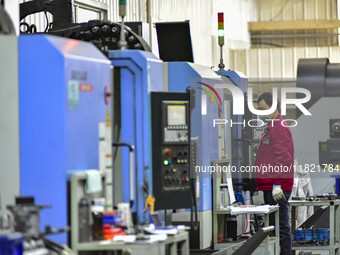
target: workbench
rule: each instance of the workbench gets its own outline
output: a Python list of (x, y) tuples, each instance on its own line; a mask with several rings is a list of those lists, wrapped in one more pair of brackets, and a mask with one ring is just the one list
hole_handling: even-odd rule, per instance
[[(75, 255), (82, 254), (80, 255), (89, 254), (97, 254), (101, 252), (100, 254), (105, 254), (105, 252), (110, 252), (110, 255), (114, 254), (153, 255), (164, 255), (175, 255), (179, 254), (184, 255), (189, 255), (189, 236), (187, 231), (180, 232), (175, 235), (168, 235), (165, 241), (157, 241), (151, 242), (147, 240), (132, 242), (134, 243), (109, 240), (101, 241), (83, 242), (79, 242), (79, 238), (78, 205), (80, 198), (85, 197), (89, 198), (98, 197), (103, 197), (105, 193), (105, 189), (100, 192), (95, 194), (86, 194), (84, 191), (86, 176), (82, 173), (74, 173), (71, 178), (71, 247), (75, 254)], [(103, 187), (105, 188), (105, 176), (103, 174)]]
[(183, 232), (172, 236), (168, 236), (165, 241), (158, 241), (154, 242), (146, 241), (138, 241), (131, 243), (126, 243), (119, 241), (97, 241), (85, 243), (78, 243), (76, 247), (72, 247), (72, 249), (76, 254), (90, 254), (94, 252), (110, 252), (110, 254), (116, 254), (151, 255), (163, 255), (167, 254), (171, 255), (175, 255), (179, 254), (184, 255), (189, 255), (189, 241), (188, 232)]

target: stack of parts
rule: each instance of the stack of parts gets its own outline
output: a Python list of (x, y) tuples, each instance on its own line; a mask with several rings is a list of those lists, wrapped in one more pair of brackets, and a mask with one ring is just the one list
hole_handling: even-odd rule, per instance
[(275, 205), (274, 206), (270, 205), (261, 205), (257, 206), (251, 205), (242, 205), (240, 206), (230, 206), (229, 205), (228, 210), (230, 210), (231, 215), (248, 214), (252, 214), (259, 213), (268, 214), (271, 208), (279, 207)]
[(103, 236), (104, 240), (110, 240), (119, 235), (126, 235), (123, 228), (118, 226), (121, 226), (122, 220), (119, 214), (115, 211), (105, 211), (103, 214)]

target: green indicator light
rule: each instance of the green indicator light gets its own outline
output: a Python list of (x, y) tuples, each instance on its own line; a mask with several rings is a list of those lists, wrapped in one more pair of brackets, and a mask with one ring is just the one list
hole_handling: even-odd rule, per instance
[(218, 36), (220, 37), (224, 37), (224, 29), (218, 29)]
[(169, 164), (168, 160), (164, 160), (164, 165), (168, 165)]

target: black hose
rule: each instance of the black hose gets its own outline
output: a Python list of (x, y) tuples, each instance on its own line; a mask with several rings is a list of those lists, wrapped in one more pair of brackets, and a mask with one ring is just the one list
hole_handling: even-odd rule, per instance
[[(196, 190), (196, 180), (197, 179), (193, 178), (191, 180), (192, 201), (191, 212), (191, 227), (195, 230), (199, 229), (198, 228), (198, 216), (197, 207)], [(193, 216), (195, 216), (195, 220), (194, 221)], [(195, 215), (194, 213), (195, 211)]]
[[(258, 221), (257, 216), (258, 215), (254, 214), (255, 226), (255, 231), (259, 230), (260, 229)], [(250, 196), (251, 204), (254, 205), (253, 194), (255, 192), (251, 191), (250, 194)]]

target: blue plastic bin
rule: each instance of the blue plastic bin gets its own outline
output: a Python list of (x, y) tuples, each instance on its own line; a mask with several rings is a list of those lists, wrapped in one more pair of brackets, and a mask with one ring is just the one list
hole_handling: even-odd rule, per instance
[(297, 241), (301, 241), (304, 240), (309, 241), (313, 240), (313, 236), (314, 238), (314, 239), (321, 243), (323, 240), (325, 235), (326, 242), (327, 241), (329, 241), (329, 229), (307, 229), (305, 230), (296, 230), (295, 235), (295, 237)]
[(22, 255), (23, 253), (23, 244), (24, 238), (22, 234), (18, 233), (10, 233), (12, 234), (0, 235), (0, 255)]
[(329, 229), (316, 229), (316, 230), (314, 234), (315, 238), (318, 242), (322, 242), (324, 238), (324, 236), (325, 236), (326, 241), (329, 241)]
[(104, 213), (103, 218), (103, 225), (119, 225), (123, 223), (123, 221), (121, 217), (120, 216), (120, 215), (109, 214), (105, 215)]
[(313, 231), (311, 229), (307, 229), (305, 230), (296, 230), (295, 233), (295, 237), (297, 241), (303, 241), (301, 240), (311, 241), (313, 238)]

